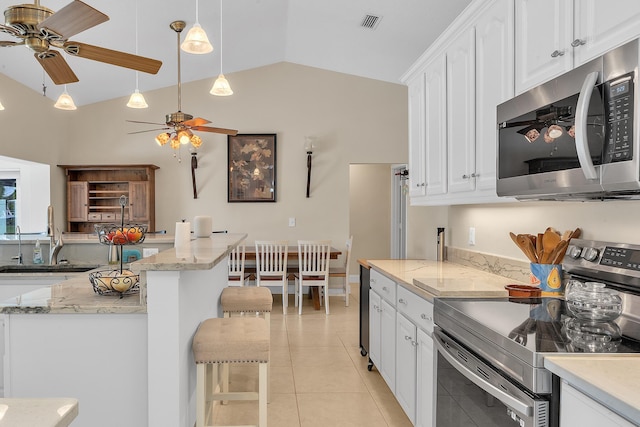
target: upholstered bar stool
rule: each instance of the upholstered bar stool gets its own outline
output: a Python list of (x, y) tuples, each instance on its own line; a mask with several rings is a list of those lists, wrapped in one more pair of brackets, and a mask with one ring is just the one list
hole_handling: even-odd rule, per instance
[[(240, 287), (230, 286), (223, 289), (221, 296), (221, 303), (224, 317), (227, 318), (233, 315), (247, 315), (252, 314), (256, 316), (263, 315), (267, 324), (267, 329), (270, 337), (270, 316), (273, 304), (273, 297), (269, 288), (263, 287)], [(221, 376), (223, 391), (227, 391), (229, 382), (229, 365), (227, 364), (221, 367)], [(268, 384), (268, 400), (270, 397), (270, 388)]]
[[(196, 427), (206, 427), (214, 425), (208, 422), (212, 414), (212, 402), (218, 400), (257, 400), (259, 409), (258, 422), (254, 427), (267, 427), (267, 395), (269, 348), (269, 338), (266, 320), (258, 317), (233, 317), (229, 318), (213, 318), (202, 321), (194, 337), (192, 347), (197, 369), (196, 400)], [(217, 391), (218, 381), (218, 367), (231, 363), (258, 363), (259, 370), (258, 392), (245, 391), (239, 392)]]

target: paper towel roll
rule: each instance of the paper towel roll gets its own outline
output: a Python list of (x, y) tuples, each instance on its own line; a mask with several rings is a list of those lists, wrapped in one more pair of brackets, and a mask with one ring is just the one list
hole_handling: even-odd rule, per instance
[(190, 242), (191, 238), (190, 222), (177, 222), (175, 227), (174, 244), (175, 248), (182, 248), (190, 246)]
[(206, 237), (210, 237), (212, 233), (212, 216), (195, 216), (194, 219), (194, 233), (196, 238)]

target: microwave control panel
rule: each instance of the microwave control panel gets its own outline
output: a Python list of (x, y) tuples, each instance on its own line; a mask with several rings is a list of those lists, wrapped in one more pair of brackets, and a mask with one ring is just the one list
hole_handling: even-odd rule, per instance
[(633, 121), (634, 89), (633, 72), (621, 77), (605, 82), (604, 86), (607, 117), (606, 148), (604, 154), (604, 163), (609, 163), (630, 160), (633, 158)]

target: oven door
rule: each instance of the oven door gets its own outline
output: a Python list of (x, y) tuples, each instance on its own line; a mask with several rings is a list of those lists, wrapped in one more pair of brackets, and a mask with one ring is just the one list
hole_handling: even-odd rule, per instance
[(533, 394), (509, 381), (504, 376), (436, 326), (433, 334), (437, 355), (436, 426), (441, 427), (452, 427), (464, 425), (483, 427), (503, 426), (508, 427), (540, 427), (557, 426), (557, 421), (552, 423), (550, 414), (558, 411), (551, 411), (551, 399)]

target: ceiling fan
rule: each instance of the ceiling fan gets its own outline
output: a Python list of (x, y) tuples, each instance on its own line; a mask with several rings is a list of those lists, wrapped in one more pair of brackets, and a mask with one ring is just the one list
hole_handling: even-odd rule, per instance
[(60, 53), (52, 48), (60, 49), (70, 55), (110, 64), (152, 74), (156, 74), (162, 65), (161, 61), (69, 40), (68, 38), (108, 20), (108, 16), (79, 0), (75, 0), (56, 12), (41, 5), (39, 0), (35, 0), (33, 4), (23, 4), (11, 6), (4, 11), (5, 23), (0, 25), (0, 31), (20, 39), (20, 41), (0, 41), (0, 47), (25, 46), (34, 52), (34, 56), (56, 85), (78, 82), (78, 78)]
[(180, 35), (186, 25), (184, 21), (175, 21), (170, 24), (170, 28), (177, 33), (177, 37), (178, 93), (178, 111), (166, 115), (165, 123), (156, 123), (152, 122), (128, 120), (128, 122), (137, 123), (161, 125), (166, 125), (162, 128), (133, 132), (129, 134), (133, 134), (161, 130), (169, 131), (161, 133), (155, 138), (157, 143), (162, 146), (169, 142), (171, 147), (176, 150), (183, 144), (191, 144), (194, 148), (198, 148), (202, 143), (202, 139), (191, 131), (200, 131), (217, 133), (235, 136), (238, 131), (233, 129), (228, 129), (216, 127), (204, 126), (204, 125), (212, 122), (200, 117), (195, 118), (191, 115), (181, 111), (181, 77), (180, 54)]

